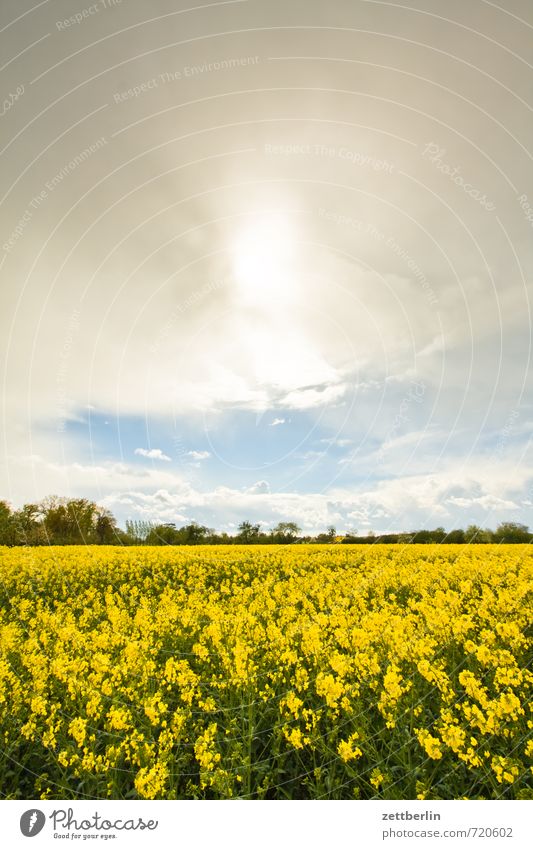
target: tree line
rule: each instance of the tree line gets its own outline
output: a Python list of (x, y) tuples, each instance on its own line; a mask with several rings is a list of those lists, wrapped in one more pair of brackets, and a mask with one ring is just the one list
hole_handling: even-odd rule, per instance
[(126, 521), (124, 529), (118, 527), (115, 517), (110, 511), (85, 498), (70, 499), (51, 496), (36, 504), (26, 504), (16, 511), (5, 501), (0, 501), (0, 545), (10, 546), (67, 545), (184, 545), (207, 544), (286, 544), (309, 543), (323, 544), (430, 543), (448, 544), (489, 543), (531, 543), (533, 536), (526, 525), (513, 522), (500, 523), (496, 530), (484, 529), (476, 525), (470, 525), (465, 529), (446, 530), (441, 527), (431, 530), (419, 530), (402, 533), (376, 534), (370, 531), (363, 535), (352, 532), (340, 536), (332, 525), (325, 532), (313, 536), (303, 535), (297, 523), (290, 521), (280, 522), (269, 531), (262, 529), (261, 524), (243, 520), (234, 534), (220, 533), (194, 521), (179, 528), (173, 523), (156, 523), (142, 520)]

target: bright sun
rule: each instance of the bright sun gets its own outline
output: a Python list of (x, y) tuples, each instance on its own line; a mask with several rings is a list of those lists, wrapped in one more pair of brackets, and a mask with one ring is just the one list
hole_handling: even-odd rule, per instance
[(238, 234), (233, 246), (233, 269), (240, 296), (248, 305), (267, 308), (275, 302), (279, 305), (280, 300), (288, 301), (294, 297), (296, 287), (295, 242), (293, 229), (287, 219), (281, 216), (271, 216), (254, 222)]

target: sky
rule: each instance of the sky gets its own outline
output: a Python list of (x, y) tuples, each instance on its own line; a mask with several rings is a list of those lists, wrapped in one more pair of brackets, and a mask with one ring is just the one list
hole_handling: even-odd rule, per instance
[(89, 497), (111, 510), (122, 524), (128, 519), (201, 524), (231, 532), (245, 519), (269, 528), (281, 521), (296, 521), (304, 531), (379, 532), (517, 521), (533, 526), (531, 326), (533, 196), (532, 133), (533, 8), (527, 0), (383, 2), (379, 0), (229, 0), (221, 2), (3, 0), (0, 15), (2, 103), (0, 142), (0, 337), (1, 403), (0, 496), (17, 507), (52, 494)]

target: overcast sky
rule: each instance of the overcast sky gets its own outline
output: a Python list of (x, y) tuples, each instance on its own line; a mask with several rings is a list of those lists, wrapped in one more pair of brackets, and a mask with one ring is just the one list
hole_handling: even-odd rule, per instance
[(3, 424), (0, 495), (17, 506), (52, 493), (93, 497), (120, 517), (200, 523), (232, 531), (241, 520), (295, 520), (308, 532), (334, 526), (360, 532), (520, 521), (533, 526), (531, 315), (533, 208), (532, 131), (533, 8), (528, 0), (383, 2), (376, 0), (243, 0), (207, 3), (133, 0), (88, 2), (3, 0), (0, 13), (2, 99), (0, 145), (0, 303)]

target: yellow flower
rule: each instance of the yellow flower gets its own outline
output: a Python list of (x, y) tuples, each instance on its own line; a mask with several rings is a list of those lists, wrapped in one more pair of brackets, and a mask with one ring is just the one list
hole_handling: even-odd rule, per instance
[[(5, 602), (0, 608), (0, 730), (3, 751), (29, 750), (31, 769), (23, 773), (21, 787), (8, 771), (2, 776), (5, 796), (56, 794), (58, 786), (77, 788), (95, 797), (188, 798), (275, 797), (285, 775), (305, 775), (305, 794), (321, 793), (330, 785), (336, 794), (383, 795), (392, 774), (395, 794), (430, 798), (444, 787), (457, 799), (471, 794), (490, 799), (499, 785), (511, 799), (526, 793), (527, 759), (533, 755), (530, 692), (533, 676), (527, 665), (530, 614), (527, 604), (532, 585), (533, 547), (467, 545), (346, 545), (242, 546), (54, 546), (0, 548), (0, 586)], [(405, 747), (413, 737), (418, 743), (410, 754), (415, 791), (406, 783)], [(354, 778), (351, 787), (334, 780), (335, 762)]]
[(438, 760), (442, 758), (442, 748), (441, 741), (432, 735), (425, 729), (416, 729), (415, 733), (420, 744), (431, 759)]
[(124, 708), (112, 707), (107, 714), (107, 719), (109, 726), (112, 730), (120, 731), (128, 729), (129, 725), (129, 716), (128, 711)]
[(167, 778), (168, 780), (168, 767), (162, 763), (157, 763), (149, 768), (141, 768), (135, 778), (135, 788), (141, 797), (147, 799), (152, 799), (161, 798), (164, 794)]
[(87, 730), (87, 720), (80, 717), (74, 719), (70, 722), (68, 730), (70, 735), (73, 737), (77, 744), (81, 747), (85, 741)]
[(440, 734), (443, 741), (447, 746), (455, 752), (459, 752), (464, 746), (466, 735), (464, 730), (456, 724), (445, 724), (440, 730)]
[(288, 741), (294, 748), (299, 749), (303, 748), (306, 741), (300, 729), (293, 729), (289, 731), (287, 730), (284, 732), (285, 736)]
[(159, 725), (161, 721), (161, 717), (167, 712), (167, 706), (159, 694), (155, 694), (144, 702), (144, 712), (149, 719), (152, 725)]
[(341, 741), (338, 746), (337, 751), (343, 761), (346, 762), (356, 759), (362, 756), (362, 750), (358, 747), (354, 745), (359, 738), (359, 734), (355, 732), (345, 741)]
[(499, 783), (507, 783), (512, 784), (519, 775), (519, 768), (511, 759), (500, 756), (494, 756), (491, 762), (491, 766)]
[(67, 752), (63, 750), (59, 753), (58, 757), (58, 761), (62, 766), (67, 767), (69, 766), (70, 760), (68, 752)]
[(381, 770), (377, 768), (372, 770), (370, 777), (370, 783), (375, 789), (379, 789), (385, 781), (385, 776)]
[(318, 695), (324, 697), (327, 705), (331, 708), (336, 708), (338, 701), (344, 693), (344, 687), (342, 681), (330, 674), (325, 674), (321, 672), (317, 677), (316, 682), (316, 691)]
[(208, 771), (213, 770), (220, 760), (222, 756), (216, 750), (215, 739), (218, 727), (216, 723), (211, 723), (208, 727), (197, 739), (194, 745), (194, 750), (196, 759), (202, 769)]
[(281, 705), (286, 707), (289, 713), (290, 713), (295, 717), (293, 718), (298, 718), (300, 709), (304, 703), (299, 697), (298, 698), (292, 690), (283, 701), (282, 699)]

